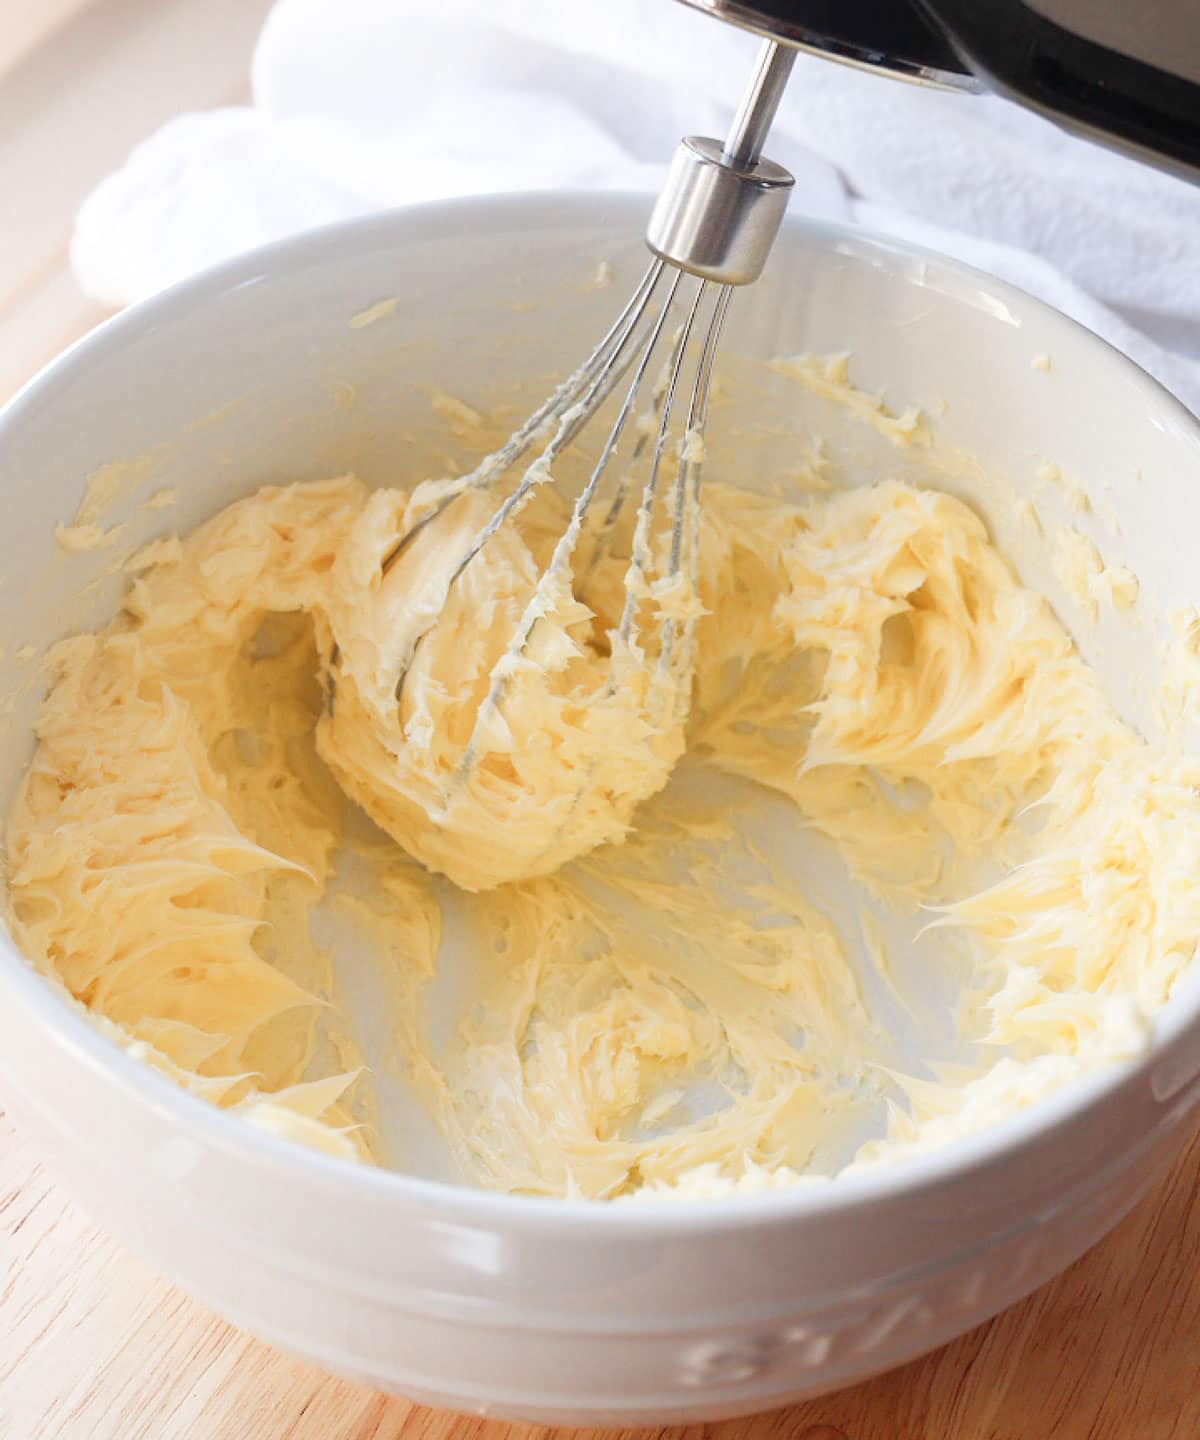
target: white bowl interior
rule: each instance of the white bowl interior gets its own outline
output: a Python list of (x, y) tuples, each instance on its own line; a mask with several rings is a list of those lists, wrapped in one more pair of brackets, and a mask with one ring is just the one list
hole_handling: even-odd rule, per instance
[[(115, 562), (148, 539), (193, 525), (257, 486), (354, 470), (371, 484), (406, 482), (464, 465), (472, 452), (433, 414), (431, 395), (447, 391), (513, 425), (601, 335), (644, 265), (642, 199), (538, 199), (516, 209), (484, 201), (412, 215), (403, 231), (383, 225), (355, 231), (353, 265), (332, 237), (313, 237), (269, 276), (218, 277), (177, 293), (154, 324), (129, 324), (113, 340), (104, 369), (67, 364), (16, 407), (0, 457), (11, 522), (0, 533), (0, 693), (10, 697), (0, 717), (0, 807), (6, 812), (31, 748), (31, 724), (45, 682), (37, 660), (57, 638), (108, 620), (127, 581)], [(710, 419), (707, 474), (749, 485), (779, 484), (818, 435), (842, 484), (894, 475), (939, 484), (974, 503), (1026, 581), (1048, 594), (1127, 719), (1153, 733), (1167, 612), (1195, 595), (1191, 536), (1200, 532), (1200, 441), (1194, 421), (1140, 372), (1085, 332), (1020, 294), (949, 263), (863, 237), (797, 225), (786, 229), (764, 281), (736, 298), (723, 352), (721, 397)], [(417, 1174), (445, 1174), (438, 1141), (400, 1082), (388, 1079), (386, 1005), (369, 957), (347, 946), (347, 993), (381, 1089), (382, 1153)], [(850, 351), (852, 380), (899, 411), (916, 404), (934, 421), (934, 450), (899, 449), (839, 406), (764, 368), (772, 356)], [(891, 1015), (898, 1061), (956, 1054), (936, 945), (909, 928), (898, 936), (902, 984), (925, 1019)], [(1128, 565), (1142, 582), (1137, 604), (1124, 614), (1104, 605), (1094, 619), (1054, 576), (1053, 536), (1068, 523), (1091, 536), (1107, 562)], [(846, 934), (854, 934), (856, 897), (817, 842), (798, 838), (782, 806), (761, 801), (746, 816), (813, 876)], [(88, 478), (102, 468), (115, 497), (102, 520), (127, 527), (110, 548), (67, 555), (54, 543), (54, 523), (71, 520)], [(439, 986), (442, 1023), (469, 979), (469, 947), (455, 943), (453, 916)], [(1093, 497), (1088, 514), (1069, 511), (1062, 489), (1038, 481), (1038, 470), (1052, 463)], [(1020, 518), (1016, 501), (1037, 497), (1044, 535)], [(167, 487), (179, 497), (170, 509), (146, 508), (147, 497)], [(594, 284), (601, 258), (613, 266), (611, 285)]]

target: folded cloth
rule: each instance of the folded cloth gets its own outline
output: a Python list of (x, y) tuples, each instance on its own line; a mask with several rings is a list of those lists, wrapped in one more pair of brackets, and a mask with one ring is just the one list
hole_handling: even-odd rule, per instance
[[(440, 0), (435, 11), (423, 0), (278, 0), (264, 27), (252, 62), (253, 105), (179, 117), (140, 145), (86, 200), (77, 217), (71, 259), (83, 290), (105, 304), (122, 305), (241, 250), (316, 224), (392, 206), (460, 194), (550, 188), (654, 188), (682, 133), (723, 134), (747, 80), (757, 40), (669, 0)], [(1004, 101), (909, 86), (801, 55), (771, 136), (769, 153), (798, 176), (793, 209), (824, 218), (851, 220), (922, 243), (998, 274), (1056, 305), (1124, 350), (1200, 412), (1200, 189), (1076, 138)]]

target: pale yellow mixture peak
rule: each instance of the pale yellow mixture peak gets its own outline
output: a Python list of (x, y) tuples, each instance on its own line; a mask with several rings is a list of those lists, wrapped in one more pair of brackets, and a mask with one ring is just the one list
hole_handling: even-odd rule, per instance
[[(553, 567), (553, 550), (566, 522), (543, 506), (500, 528), (468, 566), (461, 563), (499, 503), (487, 492), (467, 491), (437, 514), (420, 488), (410, 495), (389, 489), (365, 498), (313, 611), (322, 632), (330, 631), (338, 649), (330, 667), (331, 702), (318, 730), (319, 749), (348, 794), (412, 856), (471, 892), (554, 871), (581, 852), (625, 838), (636, 805), (663, 787), (683, 750), (685, 710), (678, 683), (656, 684), (656, 669), (634, 642), (622, 643), (616, 611), (600, 616), (574, 596), (569, 574)], [(593, 589), (611, 595), (618, 568), (613, 561)], [(383, 562), (409, 531), (415, 537), (387, 568)]]
[[(785, 502), (715, 483), (705, 486), (701, 617), (690, 701), (615, 637), (626, 561), (603, 555), (584, 584), (538, 589), (561, 518), (550, 500), (501, 533), (451, 587), (447, 575), (490, 503), (469, 493), (418, 531), (386, 573), (382, 562), (429, 504), (399, 489), (374, 492), (345, 478), (257, 492), (158, 553), (106, 630), (63, 641), (37, 729), (38, 747), (8, 825), (11, 926), (24, 952), (121, 1042), (191, 1090), (262, 1125), (347, 1156), (372, 1157), (371, 1078), (338, 1022), (331, 963), (309, 928), (348, 851), (375, 864), (374, 931), (398, 976), (394, 1050), (466, 1181), (501, 1190), (596, 1197), (699, 1195), (798, 1184), (951, 1140), (1032, 1102), (1086, 1068), (1135, 1055), (1200, 939), (1200, 773), (1195, 762), (1158, 755), (1118, 718), (1045, 599), (1020, 585), (976, 514), (949, 495), (892, 481)], [(740, 827), (730, 776), (768, 788), (796, 826), (819, 831), (863, 894), (863, 941), (886, 980), (891, 965), (872, 916), (896, 913), (941, 929), (971, 1060), (899, 1072), (883, 1021), (820, 888)], [(447, 884), (468, 891), (474, 987), (449, 1038), (434, 1042), (422, 1005), (439, 966)], [(865, 1117), (867, 1140), (840, 1154), (838, 1136)], [(536, 612), (528, 647), (513, 656), (511, 636)], [(387, 834), (352, 825), (353, 801)]]

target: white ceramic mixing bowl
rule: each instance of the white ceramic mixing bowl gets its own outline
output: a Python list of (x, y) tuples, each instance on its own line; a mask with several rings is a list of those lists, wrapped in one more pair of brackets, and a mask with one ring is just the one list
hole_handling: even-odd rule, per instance
[[(1164, 1011), (1145, 1061), (1094, 1076), (968, 1142), (814, 1191), (678, 1206), (612, 1206), (500, 1197), (328, 1159), (251, 1129), (173, 1087), (103, 1038), (6, 944), (0, 944), (0, 1094), (61, 1179), (112, 1234), (240, 1325), (341, 1373), (445, 1407), (545, 1420), (623, 1424), (709, 1418), (761, 1409), (858, 1380), (948, 1340), (1042, 1283), (1098, 1239), (1141, 1195), (1185, 1142), (1200, 1093), (1200, 1005), (1193, 985)], [(194, 523), (258, 484), (354, 469), (373, 482), (440, 469), (447, 440), (430, 421), (430, 389), (521, 405), (589, 349), (642, 265), (643, 199), (552, 196), (475, 200), (355, 222), (245, 256), (120, 316), (56, 361), (0, 418), (0, 690), (16, 702), (1, 719), (0, 805), (6, 810), (29, 753), (41, 672), (17, 655), (112, 614), (123, 580), (107, 574), (113, 552), (65, 556), (51, 530), (75, 511), (88, 472), (115, 460), (126, 491), (109, 518), (128, 522), (122, 545)], [(1195, 596), (1194, 537), (1200, 534), (1200, 429), (1185, 411), (1129, 362), (1026, 295), (935, 256), (845, 230), (791, 222), (763, 282), (737, 297), (726, 348), (729, 397), (712, 416), (709, 473), (784, 475), (800, 434), (821, 433), (833, 458), (903, 473), (909, 461), (828, 405), (737, 357), (849, 349), (858, 382), (937, 415), (942, 447), (964, 446), (982, 462), (952, 461), (946, 483), (979, 505), (1026, 578), (1048, 591), (1129, 717), (1151, 726), (1159, 609)], [(1054, 579), (1047, 545), (1016, 519), (1013, 492), (1028, 494), (1046, 461), (1086, 484), (1096, 503), (1074, 521), (1143, 579), (1138, 607), (1092, 624)], [(147, 510), (139, 502), (161, 485), (179, 492), (174, 510)], [(1049, 531), (1069, 518), (1058, 493), (1042, 497)], [(616, 285), (594, 284), (599, 259), (612, 261)]]

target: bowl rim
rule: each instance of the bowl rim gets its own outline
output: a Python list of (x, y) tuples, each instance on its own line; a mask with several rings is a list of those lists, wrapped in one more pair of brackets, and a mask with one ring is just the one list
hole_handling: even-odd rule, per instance
[[(0, 923), (0, 988), (11, 987), (58, 1046), (114, 1082), (134, 1105), (168, 1113), (183, 1132), (198, 1132), (205, 1143), (233, 1161), (268, 1167), (284, 1179), (339, 1191), (351, 1186), (384, 1202), (435, 1206), (446, 1218), (576, 1234), (583, 1229), (649, 1237), (725, 1232), (763, 1221), (813, 1219), (924, 1193), (1031, 1145), (1048, 1132), (1145, 1077), (1168, 1044), (1200, 1026), (1200, 982), (1176, 993), (1153, 1018), (1150, 1042), (1138, 1057), (1085, 1072), (1033, 1105), (958, 1140), (828, 1181), (757, 1193), (621, 1204), (493, 1192), (335, 1157), (256, 1127), (189, 1092), (131, 1054), (97, 1027), (81, 1006), (34, 967)], [(0, 407), (0, 450), (8, 434), (113, 349), (239, 287), (268, 283), (337, 253), (345, 257), (390, 238), (400, 245), (431, 235), (504, 219), (575, 223), (613, 210), (636, 226), (653, 197), (630, 191), (529, 191), (438, 200), (334, 222), (239, 253), (112, 315), (51, 360)], [(1133, 388), (1133, 394), (1200, 447), (1200, 419), (1131, 358), (1084, 325), (1018, 287), (932, 249), (849, 224), (793, 214), (784, 221), (786, 234), (803, 234), (833, 251), (900, 261), (920, 260), (989, 297), (1036, 317), (1050, 332), (1080, 337)]]

